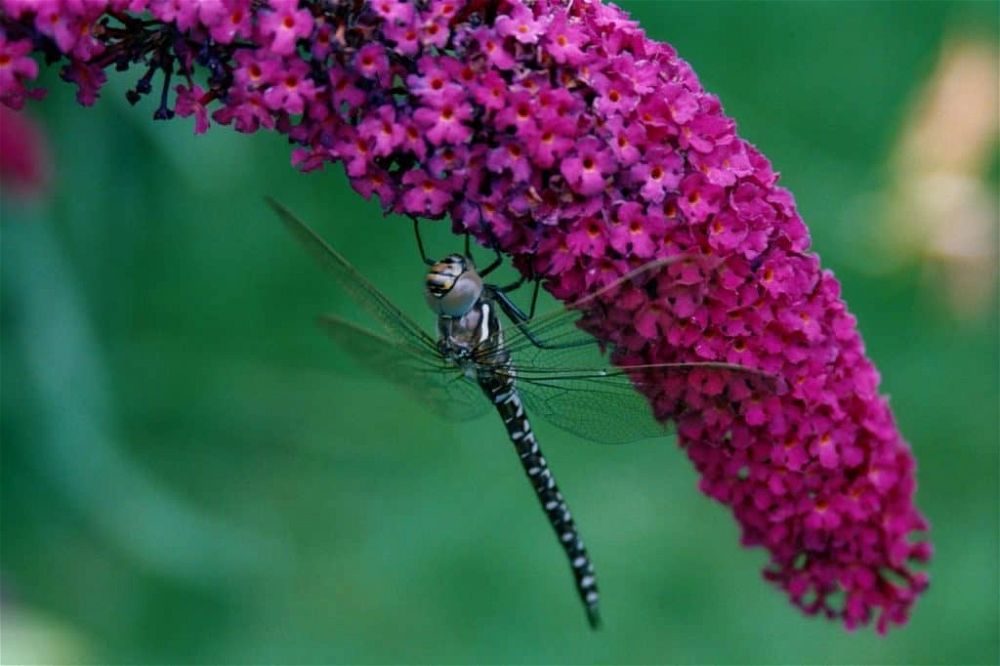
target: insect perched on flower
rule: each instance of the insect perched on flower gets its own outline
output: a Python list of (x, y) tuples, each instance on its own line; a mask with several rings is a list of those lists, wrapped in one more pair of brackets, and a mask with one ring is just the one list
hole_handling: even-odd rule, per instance
[[(636, 388), (651, 387), (665, 374), (698, 370), (738, 374), (749, 384), (768, 375), (740, 365), (714, 362), (608, 365), (598, 352), (596, 340), (576, 327), (583, 313), (594, 314), (627, 283), (648, 281), (650, 276), (680, 258), (653, 261), (577, 301), (570, 307), (539, 318), (526, 314), (507, 296), (525, 280), (501, 287), (483, 281), (500, 264), (500, 258), (479, 272), (469, 254), (451, 254), (439, 261), (427, 260), (425, 299), (437, 318), (437, 340), (431, 337), (305, 224), (270, 198), (269, 203), (301, 243), (333, 274), (352, 297), (384, 326), (383, 335), (367, 331), (336, 316), (326, 315), (319, 320), (328, 333), (358, 360), (408, 389), (416, 399), (446, 419), (476, 418), (489, 409), (483, 393), (499, 414), (540, 503), (568, 559), (591, 627), (599, 627), (598, 592), (594, 568), (574, 521), (528, 421), (527, 410), (543, 415), (560, 428), (591, 440), (614, 443), (666, 434), (666, 427), (654, 420), (648, 404)], [(499, 310), (517, 326), (509, 332), (502, 327)], [(611, 360), (620, 362), (612, 349)]]

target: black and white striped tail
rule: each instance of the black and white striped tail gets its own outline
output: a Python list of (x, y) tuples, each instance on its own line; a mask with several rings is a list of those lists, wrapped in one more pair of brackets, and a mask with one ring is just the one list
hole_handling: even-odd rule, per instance
[(570, 562), (579, 595), (585, 606), (590, 626), (595, 629), (600, 625), (598, 606), (599, 597), (594, 569), (567, 505), (542, 454), (532, 431), (520, 398), (512, 379), (494, 376), (481, 380), (481, 386), (498, 410), (536, 494)]

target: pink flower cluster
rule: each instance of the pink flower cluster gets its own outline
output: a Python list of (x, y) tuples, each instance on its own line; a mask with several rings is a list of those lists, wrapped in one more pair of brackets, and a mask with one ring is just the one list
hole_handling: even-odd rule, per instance
[[(453, 220), (454, 226), (500, 246), (522, 271), (542, 277), (553, 294), (570, 302), (653, 258), (687, 255), (644, 286), (624, 288), (585, 321), (587, 328), (619, 349), (619, 361), (725, 361), (761, 369), (783, 379), (784, 389), (764, 390), (743, 376), (701, 371), (663, 376), (648, 394), (659, 416), (677, 420), (681, 445), (702, 474), (701, 491), (732, 508), (747, 546), (766, 546), (772, 558), (764, 573), (807, 613), (841, 618), (849, 628), (875, 621), (880, 632), (903, 621), (928, 579), (912, 565), (930, 558), (930, 545), (910, 538), (928, 525), (914, 506), (914, 459), (896, 427), (836, 281), (808, 251), (808, 232), (766, 158), (736, 135), (734, 123), (670, 46), (652, 41), (619, 8), (593, 0), (386, 0), (327, 2), (285, 0), (0, 0), (0, 102), (19, 107), (37, 70), (30, 50), (68, 58), (63, 77), (78, 83), (84, 103), (93, 101), (107, 66), (147, 68), (131, 95), (149, 93), (154, 73), (165, 78), (157, 117), (194, 116), (199, 133), (213, 120), (247, 133), (262, 127), (286, 133), (297, 145), (292, 160), (303, 170), (341, 161), (353, 186), (366, 197), (377, 196), (387, 211)], [(170, 109), (168, 85), (171, 75), (183, 76)]]
[(0, 107), (0, 188), (6, 194), (10, 194), (22, 198), (31, 198), (45, 193), (50, 179), (50, 157), (45, 135), (28, 116), (16, 112), (4, 107)]

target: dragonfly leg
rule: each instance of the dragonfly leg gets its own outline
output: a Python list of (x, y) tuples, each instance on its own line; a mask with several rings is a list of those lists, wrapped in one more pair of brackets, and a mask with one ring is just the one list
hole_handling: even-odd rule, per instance
[(496, 257), (491, 264), (481, 271), (479, 271), (479, 275), (484, 278), (492, 272), (501, 265), (503, 260), (501, 255), (498, 249), (494, 246), (494, 250), (496, 253)]
[(507, 294), (519, 288), (530, 278), (523, 274), (517, 281), (504, 286), (489, 285), (494, 298), (512, 321), (524, 323), (534, 318), (540, 286), (540, 279), (534, 276), (530, 276), (534, 283), (529, 314), (525, 314), (521, 308), (514, 303)]
[(408, 215), (413, 222), (415, 236), (419, 252), (424, 263), (429, 266), (433, 265), (435, 262), (427, 256), (419, 230), (419, 219), (412, 215)]
[[(534, 318), (540, 286), (541, 279), (532, 275), (530, 279), (534, 282), (534, 286), (532, 292), (531, 304), (529, 313), (525, 317), (524, 321), (528, 321)], [(527, 275), (522, 275), (518, 280), (508, 285), (501, 287), (495, 287), (495, 291), (506, 294), (519, 288), (529, 279)], [(518, 313), (523, 313), (520, 308), (516, 308)]]
[(480, 228), (487, 236), (490, 242), (490, 246), (496, 254), (495, 260), (488, 266), (479, 272), (480, 277), (485, 277), (501, 265), (502, 261), (502, 256), (499, 250), (499, 242), (492, 230), (485, 222), (482, 207), (477, 204), (479, 211), (480, 221)]
[(584, 605), (591, 628), (596, 629), (600, 626), (599, 597), (594, 568), (567, 505), (556, 483), (553, 475), (536, 441), (519, 395), (512, 380), (497, 378), (481, 382), (482, 389), (497, 408), (538, 499), (569, 561), (578, 593)]
[(529, 315), (529, 319), (533, 319), (535, 315), (536, 308), (537, 302), (541, 280), (540, 278), (535, 278), (535, 283), (532, 296), (530, 310)]
[(529, 321), (529, 316), (520, 309), (505, 292), (498, 290), (494, 290), (493, 297), (504, 312), (514, 323), (519, 325)]
[(508, 293), (516, 290), (521, 287), (528, 278), (527, 276), (523, 275), (518, 279), (514, 282), (507, 285), (494, 287), (497, 292)]
[(534, 318), (535, 311), (540, 285), (541, 279), (533, 272), (523, 275), (514, 282), (507, 285), (494, 287), (494, 291), (506, 294), (519, 289), (526, 281), (531, 280), (534, 284), (531, 301), (530, 311), (527, 316), (527, 320)]
[(566, 349), (595, 344), (593, 339), (583, 338), (565, 343), (551, 343), (543, 341), (534, 334), (528, 324), (533, 316), (537, 302), (538, 282), (537, 283), (533, 294), (530, 314), (525, 314), (510, 298), (507, 294), (496, 288), (491, 289), (491, 296), (503, 311), (532, 344), (541, 349)]

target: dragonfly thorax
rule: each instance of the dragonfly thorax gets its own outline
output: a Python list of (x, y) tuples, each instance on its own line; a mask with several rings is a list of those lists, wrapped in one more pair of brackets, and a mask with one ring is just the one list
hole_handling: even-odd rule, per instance
[(503, 344), (503, 336), (499, 320), (494, 310), (494, 305), (489, 299), (481, 298), (463, 315), (458, 317), (438, 316), (438, 350), (444, 357), (459, 367), (467, 370), (486, 365), (493, 365), (502, 361), (499, 355)]
[(458, 318), (466, 315), (481, 298), (483, 291), (483, 283), (471, 260), (459, 254), (451, 254), (432, 265), (426, 277), (425, 286), (425, 294), (428, 305), (439, 316)]
[(489, 319), (490, 307), (488, 303), (478, 302), (461, 316), (453, 317), (442, 315), (438, 317), (439, 349), (443, 355), (460, 361), (469, 355), (480, 345), (488, 339), (489, 333)]

